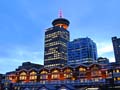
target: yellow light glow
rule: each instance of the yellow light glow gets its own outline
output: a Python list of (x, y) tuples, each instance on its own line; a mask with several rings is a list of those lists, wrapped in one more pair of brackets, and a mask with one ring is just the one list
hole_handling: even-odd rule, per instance
[(79, 71), (82, 72), (86, 71), (86, 69), (81, 67), (80, 66)]
[(116, 72), (119, 73), (120, 72), (117, 68)]
[(55, 26), (63, 27), (63, 28), (67, 30), (68, 26), (65, 24), (56, 24)]

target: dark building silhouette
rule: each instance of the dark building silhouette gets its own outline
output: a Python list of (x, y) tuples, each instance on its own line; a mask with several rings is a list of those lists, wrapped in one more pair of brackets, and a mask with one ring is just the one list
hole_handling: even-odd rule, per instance
[(67, 44), (69, 41), (69, 31), (67, 29), (69, 25), (69, 21), (61, 16), (59, 16), (61, 17), (54, 20), (53, 21), (52, 23), (53, 27), (49, 28), (45, 31), (45, 43), (44, 58), (44, 63), (45, 67), (49, 67), (60, 66), (64, 66), (67, 62)]
[(116, 63), (119, 63), (120, 65), (120, 38), (114, 37), (112, 37), (112, 41), (114, 50), (114, 52)]
[(27, 69), (28, 70), (32, 68), (34, 68), (39, 69), (43, 67), (43, 65), (33, 63), (29, 62), (23, 62), (21, 66), (20, 66), (15, 70)]
[(97, 60), (98, 63), (101, 64), (109, 64), (109, 59), (104, 57), (99, 57)]
[(0, 90), (3, 90), (3, 85), (2, 80), (6, 79), (5, 78), (5, 75), (4, 74), (0, 74)]

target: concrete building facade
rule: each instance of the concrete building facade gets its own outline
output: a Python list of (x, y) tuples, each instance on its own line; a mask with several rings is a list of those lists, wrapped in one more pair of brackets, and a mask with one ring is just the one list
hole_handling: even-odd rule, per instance
[(44, 57), (44, 63), (45, 67), (50, 67), (59, 66), (63, 66), (67, 64), (67, 44), (69, 41), (69, 31), (67, 29), (69, 25), (70, 22), (66, 19), (61, 17), (59, 18), (58, 18), (54, 20), (53, 21), (52, 23), (53, 27), (49, 28), (45, 31), (45, 42)]

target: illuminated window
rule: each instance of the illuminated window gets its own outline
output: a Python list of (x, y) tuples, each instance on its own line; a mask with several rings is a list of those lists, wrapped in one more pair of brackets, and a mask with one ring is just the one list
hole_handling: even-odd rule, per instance
[(39, 74), (47, 74), (49, 72), (45, 71), (43, 71)]
[(12, 80), (12, 76), (9, 76), (9, 80)]
[(26, 80), (27, 76), (27, 73), (25, 72), (21, 72), (20, 74), (20, 78), (19, 76), (20, 80)]
[(108, 74), (108, 71), (106, 71), (106, 74)]
[(33, 70), (30, 74), (30, 80), (36, 80), (37, 78), (37, 73), (34, 71)]
[(64, 70), (64, 78), (71, 78), (72, 76), (72, 70), (68, 68)]
[(81, 67), (80, 66), (79, 71), (82, 72), (86, 71), (86, 69)]
[(52, 74), (52, 79), (58, 79), (59, 78), (59, 74)]
[(60, 77), (59, 72), (58, 70), (54, 70), (53, 72), (52, 70), (52, 79), (59, 79), (59, 75)]
[(69, 73), (73, 71), (70, 69), (65, 69), (64, 71), (65, 73)]
[(33, 71), (29, 74), (31, 75), (35, 75), (38, 74), (34, 71)]
[(42, 71), (41, 71), (40, 75), (40, 79), (48, 79), (48, 74), (47, 76), (48, 72), (44, 70)]
[(97, 78), (94, 79), (96, 83), (97, 82), (100, 80)]
[(72, 73), (68, 73), (70, 74), (64, 74), (64, 78), (72, 78)]
[(58, 73), (60, 71), (57, 70), (55, 70), (51, 73)]
[(118, 77), (117, 80), (120, 80), (120, 77)]
[(119, 73), (120, 72), (117, 68), (116, 72)]
[(92, 81), (95, 82), (99, 82), (100, 79), (98, 78), (92, 78)]

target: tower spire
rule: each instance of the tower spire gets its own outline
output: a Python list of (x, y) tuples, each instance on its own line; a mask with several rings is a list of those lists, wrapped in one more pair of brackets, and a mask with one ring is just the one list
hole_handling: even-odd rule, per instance
[(63, 16), (61, 8), (59, 12), (59, 17), (62, 18)]

